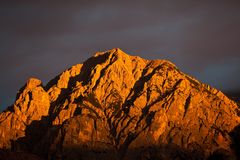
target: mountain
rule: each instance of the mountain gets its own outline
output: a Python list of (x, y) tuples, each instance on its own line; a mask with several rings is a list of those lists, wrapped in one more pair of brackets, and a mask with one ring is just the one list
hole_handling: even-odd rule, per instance
[(135, 56), (131, 56), (118, 49), (113, 49), (105, 52), (98, 52), (82, 64), (78, 64), (66, 70), (53, 79), (45, 86), (36, 78), (29, 79), (25, 86), (18, 92), (15, 103), (10, 107), (0, 114), (0, 147), (3, 153), (11, 151), (11, 154), (28, 153), (34, 154), (44, 159), (59, 159), (63, 160), (86, 159), (116, 159), (121, 160), (140, 159), (144, 160), (151, 159), (209, 159), (218, 157), (233, 158), (239, 154), (236, 148), (239, 147), (239, 137), (240, 110), (235, 102), (231, 100), (220, 91), (200, 82), (178, 70), (176, 66), (167, 60), (148, 60)]
[(235, 92), (237, 91), (233, 92), (228, 92), (230, 91), (227, 92), (226, 90), (225, 94), (231, 99), (238, 103), (239, 107), (240, 105), (240, 92)]

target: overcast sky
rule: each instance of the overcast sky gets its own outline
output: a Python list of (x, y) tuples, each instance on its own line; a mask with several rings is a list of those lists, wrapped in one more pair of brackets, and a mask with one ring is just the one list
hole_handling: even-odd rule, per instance
[(1, 74), (0, 83), (0, 106), (4, 108), (14, 102), (15, 96), (19, 88), (31, 77), (36, 77), (42, 80), (44, 84), (64, 70), (77, 63), (81, 63), (98, 51), (103, 51), (115, 48), (120, 48), (127, 53), (131, 55), (138, 55), (144, 58), (151, 59), (167, 59), (176, 64), (178, 68), (205, 83), (224, 91), (240, 91), (240, 0), (226, 0), (204, 1), (194, 0), (188, 1), (180, 0), (152, 1), (148, 0), (108, 1), (81, 0), (75, 1), (66, 1), (54, 0), (50, 2), (44, 1), (15, 1), (0, 2), (0, 70)]

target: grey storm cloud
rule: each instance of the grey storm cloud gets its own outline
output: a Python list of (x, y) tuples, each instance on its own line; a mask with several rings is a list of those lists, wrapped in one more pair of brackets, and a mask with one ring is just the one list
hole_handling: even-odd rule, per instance
[(151, 59), (168, 59), (173, 62), (183, 71), (193, 76), (202, 81), (222, 90), (240, 90), (240, 85), (237, 81), (240, 77), (240, 29), (240, 1), (229, 0), (227, 1), (185, 1), (172, 0), (166, 1), (146, 1), (142, 0), (122, 1), (61, 1), (16, 1), (0, 2), (0, 69), (1, 73), (0, 86), (0, 106), (5, 106), (11, 104), (15, 97), (16, 92), (25, 82), (30, 77), (34, 76), (46, 83), (55, 76), (65, 69), (77, 63), (81, 63), (97, 51), (103, 51), (117, 47), (132, 55), (138, 55), (144, 58)]

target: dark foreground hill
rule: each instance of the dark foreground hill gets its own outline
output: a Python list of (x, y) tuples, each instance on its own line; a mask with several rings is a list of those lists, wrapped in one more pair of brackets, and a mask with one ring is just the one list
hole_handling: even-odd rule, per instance
[(44, 87), (39, 79), (32, 78), (18, 92), (15, 103), (5, 111), (0, 114), (0, 149), (1, 147), (0, 158), (12, 156), (12, 159), (21, 159), (18, 155), (27, 156), (31, 159), (36, 155), (43, 159), (55, 160), (94, 160), (100, 159), (104, 160), (161, 159), (208, 159), (215, 158), (232, 159), (237, 158), (238, 153), (236, 148), (239, 147), (239, 134), (240, 110), (236, 104), (221, 92), (207, 85), (203, 84), (178, 70), (175, 65), (165, 60), (146, 60), (136, 56), (131, 56), (118, 49), (114, 49), (109, 51), (97, 53), (82, 64), (78, 64), (65, 71), (52, 80)]

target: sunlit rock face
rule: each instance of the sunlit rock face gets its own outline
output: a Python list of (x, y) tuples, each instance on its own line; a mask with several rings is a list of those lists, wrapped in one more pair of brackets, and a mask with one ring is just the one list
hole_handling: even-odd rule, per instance
[(12, 148), (11, 143), (21, 137), (24, 137), (26, 128), (29, 125), (34, 121), (39, 121), (41, 120), (43, 116), (48, 116), (48, 112), (50, 105), (49, 96), (45, 90), (43, 88), (40, 80), (34, 78), (30, 78), (32, 79), (29, 79), (25, 86), (21, 89), (20, 90), (16, 98), (16, 100), (13, 106), (9, 107), (7, 110), (0, 114), (0, 147), (3, 148)]
[[(97, 53), (82, 64), (78, 64), (65, 71), (49, 82), (45, 87), (41, 87), (41, 81), (34, 79), (30, 79), (26, 86), (21, 90), (13, 107), (0, 115), (0, 134), (1, 138), (0, 147), (13, 148), (37, 154), (47, 159), (167, 159), (204, 159), (210, 155), (222, 151), (231, 157), (235, 153), (231, 150), (232, 142), (231, 133), (238, 127), (240, 120), (240, 111), (236, 103), (227, 98), (223, 93), (207, 85), (203, 84), (178, 70), (176, 66), (167, 60), (146, 60), (136, 56), (131, 56), (118, 49), (113, 49), (109, 51)], [(35, 133), (33, 121), (42, 124), (44, 131), (40, 134)], [(43, 117), (46, 117), (43, 124)]]

